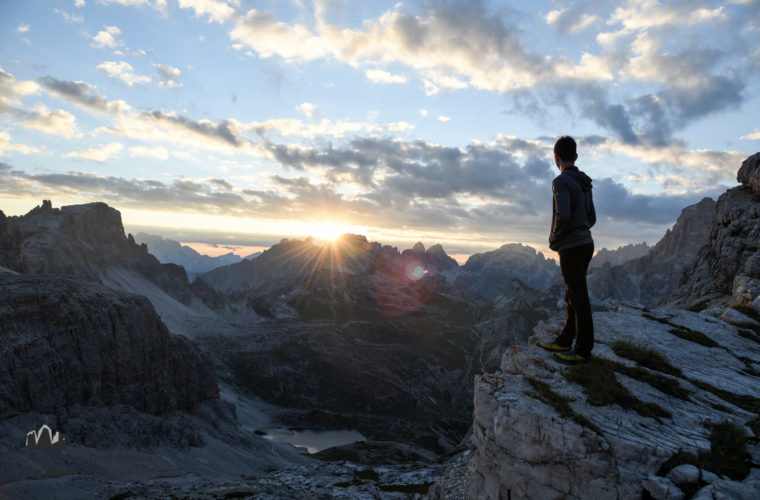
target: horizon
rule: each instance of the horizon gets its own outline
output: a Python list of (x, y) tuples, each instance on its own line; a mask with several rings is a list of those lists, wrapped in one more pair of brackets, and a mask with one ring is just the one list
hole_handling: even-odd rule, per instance
[(682, 2), (665, 5), (658, 1), (628, 0), (620, 3), (519, 1), (507, 7), (497, 2), (357, 2), (334, 0), (244, 3), (238, 0), (62, 0), (55, 2), (12, 2), (1, 5), (0, 71), (0, 208), (8, 215), (22, 215), (47, 198), (58, 206), (103, 201), (120, 210), (125, 228), (156, 227), (159, 235), (187, 233), (191, 243), (251, 247), (271, 236), (329, 238), (345, 231), (398, 247), (419, 241), (441, 244), (455, 255), (473, 255), (517, 241), (556, 261), (548, 246), (552, 179), (556, 174), (551, 147), (558, 136), (568, 134), (578, 140), (578, 166), (593, 178), (598, 221), (592, 232), (598, 249), (659, 240), (685, 207), (736, 185), (735, 174), (744, 159), (760, 149), (760, 130), (756, 121), (760, 95), (752, 83), (760, 74), (760, 0)]

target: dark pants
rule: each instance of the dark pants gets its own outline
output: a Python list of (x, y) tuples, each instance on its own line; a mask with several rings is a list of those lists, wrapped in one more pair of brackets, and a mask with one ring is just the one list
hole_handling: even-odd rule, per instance
[(575, 349), (577, 354), (584, 356), (590, 355), (594, 342), (594, 333), (591, 309), (587, 286), (586, 277), (587, 270), (594, 251), (593, 242), (565, 250), (559, 252), (561, 275), (566, 288), (565, 295), (566, 305), (566, 318), (564, 328), (555, 342), (560, 345), (571, 346), (575, 338)]

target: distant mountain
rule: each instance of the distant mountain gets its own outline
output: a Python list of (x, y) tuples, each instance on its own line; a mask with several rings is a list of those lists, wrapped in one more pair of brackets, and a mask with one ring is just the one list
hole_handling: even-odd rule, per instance
[(456, 284), (463, 294), (481, 302), (490, 301), (503, 294), (508, 294), (512, 280), (516, 279), (535, 290), (541, 290), (547, 287), (558, 273), (559, 268), (553, 260), (545, 258), (543, 254), (530, 247), (519, 244), (507, 244), (496, 250), (470, 256), (456, 280)]
[(638, 244), (630, 244), (619, 247), (613, 250), (603, 248), (596, 253), (590, 263), (589, 268), (602, 267), (606, 262), (612, 266), (621, 265), (630, 260), (641, 257), (647, 254), (652, 247), (648, 246), (646, 242)]
[[(133, 237), (138, 244), (146, 244), (150, 253), (163, 263), (172, 263), (183, 266), (191, 280), (197, 275), (221, 266), (237, 263), (244, 259), (232, 252), (216, 257), (212, 257), (198, 253), (197, 251), (174, 240), (151, 234), (140, 232)], [(259, 254), (254, 254), (246, 257), (247, 259), (254, 258)]]

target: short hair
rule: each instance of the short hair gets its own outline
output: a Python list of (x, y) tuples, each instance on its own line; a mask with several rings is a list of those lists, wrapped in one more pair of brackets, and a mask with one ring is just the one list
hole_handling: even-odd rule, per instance
[(575, 140), (571, 137), (566, 135), (559, 138), (556, 142), (554, 147), (554, 151), (561, 160), (568, 161), (575, 161), (577, 153), (576, 144)]

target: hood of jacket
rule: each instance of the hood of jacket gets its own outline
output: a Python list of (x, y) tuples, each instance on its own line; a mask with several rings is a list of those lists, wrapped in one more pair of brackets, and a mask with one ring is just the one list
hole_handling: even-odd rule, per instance
[(564, 168), (561, 174), (565, 174), (569, 176), (579, 184), (584, 192), (589, 192), (592, 188), (592, 179), (583, 172), (579, 170), (576, 166), (569, 166)]

